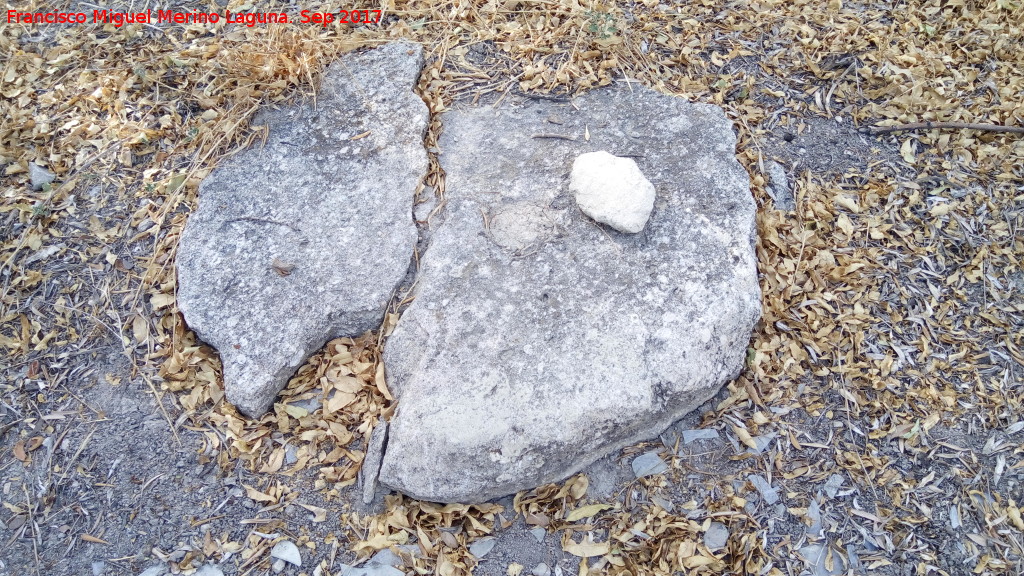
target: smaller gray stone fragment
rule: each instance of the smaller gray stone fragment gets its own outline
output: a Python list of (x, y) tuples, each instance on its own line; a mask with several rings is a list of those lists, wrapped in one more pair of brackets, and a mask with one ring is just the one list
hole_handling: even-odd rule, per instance
[(362, 484), (362, 499), (364, 504), (370, 504), (373, 500), (375, 495), (384, 447), (386, 441), (388, 424), (381, 418), (371, 433), (366, 454), (359, 473), (360, 480)]
[(712, 522), (704, 536), (704, 544), (709, 550), (714, 551), (722, 549), (726, 547), (730, 533), (728, 529), (724, 524), (717, 522)]
[(206, 564), (199, 568), (192, 576), (224, 576), (224, 572), (220, 568), (213, 564)]
[(686, 430), (682, 431), (684, 444), (689, 444), (698, 440), (715, 440), (720, 438), (718, 431), (714, 429), (695, 429), (691, 430)]
[(748, 480), (753, 484), (767, 505), (772, 505), (779, 501), (779, 494), (766, 479), (759, 475), (749, 475)]
[(295, 544), (286, 540), (284, 540), (274, 545), (271, 551), (271, 557), (283, 560), (295, 566), (300, 567), (302, 563), (300, 551)]
[(666, 472), (668, 467), (659, 455), (659, 450), (653, 450), (633, 459), (631, 466), (636, 478), (659, 474)]
[(769, 177), (768, 190), (774, 201), (776, 209), (784, 211), (791, 211), (795, 209), (795, 199), (789, 183), (785, 168), (777, 162), (773, 161), (769, 161), (766, 165), (766, 169)]
[(837, 576), (845, 571), (845, 563), (843, 559), (840, 555), (833, 552), (832, 557), (832, 570), (826, 569), (826, 562), (828, 554), (828, 548), (820, 544), (810, 544), (799, 549), (798, 551), (805, 561), (812, 576)]
[(833, 474), (828, 478), (823, 487), (824, 492), (831, 498), (835, 498), (844, 481), (843, 476), (838, 474)]
[(273, 562), (272, 566), (272, 570), (276, 573), (282, 573), (286, 566), (285, 560), (278, 558)]
[(546, 535), (546, 530), (541, 527), (536, 527), (531, 529), (530, 528), (530, 532), (539, 543), (543, 543), (544, 539)]
[(551, 576), (551, 571), (547, 564), (542, 562), (533, 568), (532, 573), (535, 576)]
[(142, 572), (137, 575), (139, 576), (163, 576), (168, 573), (167, 565), (161, 564), (159, 565), (151, 566)]
[(94, 576), (101, 576), (105, 570), (106, 566), (103, 561), (95, 561), (91, 563), (91, 569)]
[(472, 543), (469, 547), (469, 552), (478, 559), (482, 558), (488, 554), (494, 547), (496, 543), (496, 538), (483, 538)]
[(55, 174), (44, 168), (32, 162), (28, 163), (29, 169), (30, 185), (33, 190), (41, 190), (45, 184), (51, 184), (56, 178)]

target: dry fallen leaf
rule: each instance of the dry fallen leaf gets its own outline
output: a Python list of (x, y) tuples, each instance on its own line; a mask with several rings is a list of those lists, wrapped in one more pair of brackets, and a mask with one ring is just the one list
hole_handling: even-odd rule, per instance
[(592, 536), (588, 534), (580, 543), (567, 538), (563, 541), (562, 548), (566, 552), (582, 558), (587, 558), (605, 555), (609, 553), (610, 549), (609, 541), (597, 543), (592, 541)]

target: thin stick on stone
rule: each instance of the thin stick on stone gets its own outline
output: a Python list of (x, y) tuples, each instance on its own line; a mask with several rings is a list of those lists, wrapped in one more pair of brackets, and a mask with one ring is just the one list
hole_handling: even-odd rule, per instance
[(860, 129), (861, 132), (874, 135), (905, 131), (939, 129), (965, 129), (995, 132), (1024, 133), (1024, 127), (987, 124), (955, 122), (922, 122), (918, 123), (911, 123), (893, 126), (877, 127), (865, 127)]
[(565, 135), (557, 134), (539, 133), (541, 134), (534, 134), (530, 137), (537, 139), (547, 138), (552, 139), (559, 139), (573, 141), (577, 139), (574, 137)]

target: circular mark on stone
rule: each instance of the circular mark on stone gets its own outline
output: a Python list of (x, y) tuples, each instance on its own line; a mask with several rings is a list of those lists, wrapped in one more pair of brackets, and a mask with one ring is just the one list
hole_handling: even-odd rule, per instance
[(517, 203), (500, 208), (491, 215), (488, 221), (490, 237), (495, 243), (505, 249), (520, 253), (537, 248), (556, 236), (558, 227), (551, 211), (535, 205), (526, 203)]

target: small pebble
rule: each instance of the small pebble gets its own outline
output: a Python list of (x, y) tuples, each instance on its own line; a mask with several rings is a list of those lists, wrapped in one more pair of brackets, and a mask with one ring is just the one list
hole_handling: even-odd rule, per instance
[(532, 573), (535, 576), (550, 576), (551, 572), (550, 568), (544, 563), (539, 564), (533, 568)]
[(272, 570), (276, 573), (281, 573), (285, 569), (286, 563), (283, 559), (277, 558), (272, 565)]
[(284, 540), (274, 545), (271, 551), (271, 557), (283, 560), (297, 567), (301, 567), (302, 563), (301, 556), (298, 548), (294, 543)]
[(635, 477), (639, 478), (663, 473), (667, 471), (668, 467), (661, 458), (657, 449), (646, 453), (634, 459), (631, 464)]
[(543, 543), (544, 539), (546, 535), (546, 530), (541, 527), (535, 527), (530, 530), (530, 532), (539, 543)]
[(717, 522), (712, 522), (704, 536), (704, 544), (709, 550), (714, 551), (722, 549), (726, 547), (730, 533), (728, 529), (724, 524)]

